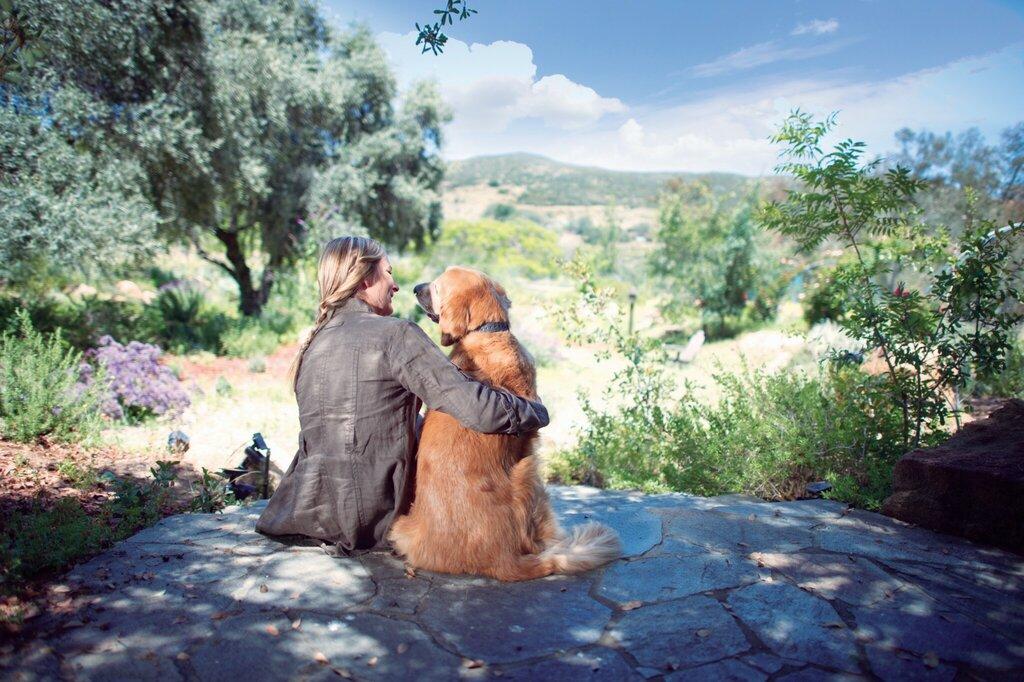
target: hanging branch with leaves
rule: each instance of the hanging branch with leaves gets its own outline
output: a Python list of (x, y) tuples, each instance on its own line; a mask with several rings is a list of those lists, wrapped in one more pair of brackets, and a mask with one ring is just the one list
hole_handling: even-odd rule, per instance
[(469, 18), (478, 11), (469, 8), (467, 0), (448, 0), (446, 7), (435, 9), (433, 13), (439, 16), (439, 20), (433, 23), (427, 22), (421, 27), (419, 23), (415, 24), (418, 33), (416, 45), (422, 45), (421, 53), (431, 52), (435, 55), (441, 54), (448, 39), (447, 35), (443, 32), (443, 27), (447, 25), (454, 25), (455, 16), (461, 21)]

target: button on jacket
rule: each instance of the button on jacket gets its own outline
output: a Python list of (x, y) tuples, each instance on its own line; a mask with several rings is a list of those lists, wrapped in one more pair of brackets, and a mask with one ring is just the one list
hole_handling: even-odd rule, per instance
[(543, 405), (486, 386), (464, 375), (414, 322), (377, 315), (363, 301), (353, 298), (343, 305), (314, 338), (302, 358), (296, 389), (300, 423), (299, 449), (255, 527), (263, 534), (310, 536), (336, 545), (342, 553), (383, 545), (394, 514), (409, 502), (417, 441), (416, 422), (421, 403), (450, 415), (469, 428), (486, 433), (520, 434), (546, 426), (549, 418)]

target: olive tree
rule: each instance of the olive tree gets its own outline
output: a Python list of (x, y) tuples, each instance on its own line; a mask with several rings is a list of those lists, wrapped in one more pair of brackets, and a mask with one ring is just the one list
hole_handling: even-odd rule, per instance
[[(382, 52), (363, 28), (341, 33), (328, 26), (311, 0), (220, 0), (126, 0), (116, 3), (37, 2), (26, 10), (44, 17), (44, 49), (30, 78), (2, 85), (5, 114), (35, 127), (27, 148), (38, 150), (54, 131), (65, 145), (97, 168), (116, 167), (121, 175), (117, 182), (103, 181), (99, 170), (91, 174), (98, 187), (125, 194), (114, 203), (125, 217), (157, 216), (125, 223), (138, 225), (142, 244), (155, 227), (163, 241), (183, 240), (235, 280), (243, 314), (258, 315), (279, 273), (300, 257), (313, 226), (364, 232), (396, 248), (419, 245), (439, 228), (440, 212), (437, 190), (444, 170), (438, 154), (446, 112), (434, 89), (421, 84), (405, 95), (400, 109), (394, 104), (399, 95)], [(0, 181), (14, 196), (26, 189), (27, 162)], [(100, 234), (112, 220), (98, 212), (84, 231)], [(74, 92), (75, 107), (57, 111), (50, 102)], [(28, 251), (38, 250), (43, 240), (37, 240)]]

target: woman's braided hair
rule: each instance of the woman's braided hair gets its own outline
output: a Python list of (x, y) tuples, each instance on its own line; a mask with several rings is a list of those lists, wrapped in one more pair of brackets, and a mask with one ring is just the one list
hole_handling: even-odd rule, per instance
[(379, 243), (367, 237), (346, 236), (333, 239), (325, 245), (318, 264), (318, 284), (320, 300), (314, 326), (302, 342), (291, 366), (289, 376), (296, 387), (303, 356), (315, 336), (333, 316), (335, 312), (357, 293), (362, 282), (375, 277), (379, 262), (387, 255)]

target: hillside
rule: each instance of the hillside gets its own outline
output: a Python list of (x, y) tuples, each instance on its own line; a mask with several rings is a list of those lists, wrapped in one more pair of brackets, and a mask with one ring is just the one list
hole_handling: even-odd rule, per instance
[(615, 204), (624, 207), (653, 207), (657, 205), (657, 197), (663, 185), (671, 179), (705, 180), (716, 193), (728, 193), (743, 189), (756, 179), (736, 174), (722, 173), (628, 172), (570, 165), (535, 154), (515, 153), (506, 155), (484, 156), (450, 162), (446, 175), (446, 183), (452, 188), (481, 185), (502, 186), (514, 186), (523, 189), (517, 198), (518, 203), (539, 206), (574, 206)]

